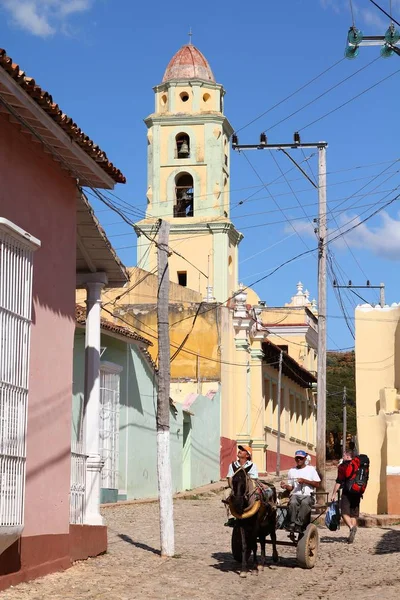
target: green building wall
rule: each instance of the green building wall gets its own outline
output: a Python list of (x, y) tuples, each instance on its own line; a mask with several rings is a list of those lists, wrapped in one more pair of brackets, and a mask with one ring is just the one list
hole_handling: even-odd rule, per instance
[[(121, 366), (120, 383), (119, 448), (119, 490), (101, 489), (101, 502), (110, 502), (119, 500), (156, 497), (158, 493), (157, 480), (156, 413), (157, 399), (157, 381), (155, 372), (145, 356), (137, 345), (131, 344), (102, 333), (101, 338), (102, 355), (100, 360)], [(218, 391), (213, 400), (199, 395), (190, 407), (191, 415), (184, 411), (179, 403), (170, 409), (170, 441), (173, 491), (176, 492), (206, 484), (219, 479), (220, 409), (220, 395)], [(72, 441), (78, 441), (83, 411), (84, 385), (84, 342), (85, 334), (83, 328), (78, 328), (75, 334), (73, 372), (72, 425)]]

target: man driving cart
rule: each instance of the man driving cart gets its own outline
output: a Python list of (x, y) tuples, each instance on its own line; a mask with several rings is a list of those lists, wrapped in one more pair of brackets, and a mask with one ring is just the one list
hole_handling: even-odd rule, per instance
[(286, 529), (289, 531), (302, 532), (308, 524), (312, 507), (315, 503), (315, 491), (320, 485), (320, 478), (316, 470), (312, 465), (306, 464), (307, 452), (300, 450), (296, 450), (294, 459), (296, 463), (295, 467), (290, 469), (288, 473), (288, 482), (281, 481), (281, 488), (290, 492), (290, 498), (287, 511), (287, 522)]

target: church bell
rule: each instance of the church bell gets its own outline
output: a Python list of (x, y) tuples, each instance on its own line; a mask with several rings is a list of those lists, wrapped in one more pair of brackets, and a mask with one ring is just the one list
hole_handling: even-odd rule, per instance
[(184, 140), (181, 145), (181, 146), (179, 150), (179, 157), (188, 157), (189, 155), (189, 146), (186, 140)]

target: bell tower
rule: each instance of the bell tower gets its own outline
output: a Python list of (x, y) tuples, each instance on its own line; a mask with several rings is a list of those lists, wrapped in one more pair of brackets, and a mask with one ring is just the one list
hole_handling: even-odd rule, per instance
[[(225, 302), (238, 287), (238, 246), (242, 237), (230, 220), (230, 152), (229, 139), (233, 130), (223, 111), (224, 87), (216, 82), (210, 66), (201, 52), (190, 43), (181, 48), (173, 57), (167, 67), (161, 84), (155, 87), (155, 112), (146, 118), (148, 147), (148, 162), (147, 207), (146, 218), (137, 224), (151, 238), (155, 230), (155, 219), (160, 218), (170, 221), (170, 247), (182, 256), (173, 253), (169, 260), (170, 280), (200, 292), (206, 298)], [(157, 248), (137, 229), (138, 241), (137, 259), (139, 267), (151, 271), (157, 266)]]

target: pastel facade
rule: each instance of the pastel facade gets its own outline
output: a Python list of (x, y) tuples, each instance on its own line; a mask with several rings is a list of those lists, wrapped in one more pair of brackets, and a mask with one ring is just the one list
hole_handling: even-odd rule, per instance
[[(1, 349), (0, 372), (1, 405), (0, 454), (0, 589), (55, 570), (69, 567), (72, 560), (105, 551), (107, 530), (101, 525), (88, 523), (76, 528), (70, 520), (72, 351), (73, 347), (76, 279), (78, 271), (84, 279), (90, 270), (92, 281), (97, 274), (99, 265), (87, 242), (86, 222), (110, 266), (102, 275), (102, 281), (121, 286), (126, 279), (125, 271), (110, 250), (71, 171), (79, 171), (90, 185), (111, 188), (124, 178), (107, 158), (52, 101), (50, 96), (20, 70), (4, 52), (0, 50), (0, 93), (6, 100), (0, 113), (0, 171), (1, 175), (0, 208), (1, 283), (0, 287)], [(74, 167), (62, 168), (74, 162)]]
[[(234, 459), (238, 442), (252, 445), (254, 459), (261, 473), (272, 472), (276, 469), (278, 428), (278, 418), (280, 422), (280, 440), (281, 468), (286, 469), (293, 465), (294, 452), (298, 447), (308, 451), (311, 457), (315, 456), (316, 434), (316, 405), (312, 387), (316, 380), (314, 373), (298, 361), (298, 342), (303, 348), (307, 346), (306, 338), (310, 324), (306, 327), (305, 320), (303, 335), (298, 330), (298, 322), (291, 326), (290, 319), (298, 320), (297, 310), (294, 318), (291, 308), (285, 308), (285, 315), (280, 314), (280, 323), (288, 321), (284, 340), (279, 336), (280, 347), (275, 341), (269, 325), (264, 325), (264, 319), (270, 324), (279, 309), (271, 308), (271, 316), (268, 309), (258, 303), (253, 305), (248, 303), (247, 290), (237, 291), (232, 309), (222, 311), (222, 339), (221, 370), (222, 404), (221, 439), (221, 476), (225, 476), (230, 462)], [(283, 361), (281, 383), (281, 412), (278, 416), (278, 380), (279, 358), (282, 349)], [(306, 317), (312, 319), (314, 325), (315, 316), (311, 313)], [(255, 301), (256, 295), (252, 291), (250, 295)], [(295, 348), (294, 358), (290, 351)]]
[(358, 307), (355, 312), (355, 331), (357, 431), (359, 451), (370, 456), (370, 479), (363, 499), (362, 508), (364, 512), (374, 514), (400, 514), (400, 333), (400, 305), (395, 304), (383, 307), (365, 304)]

